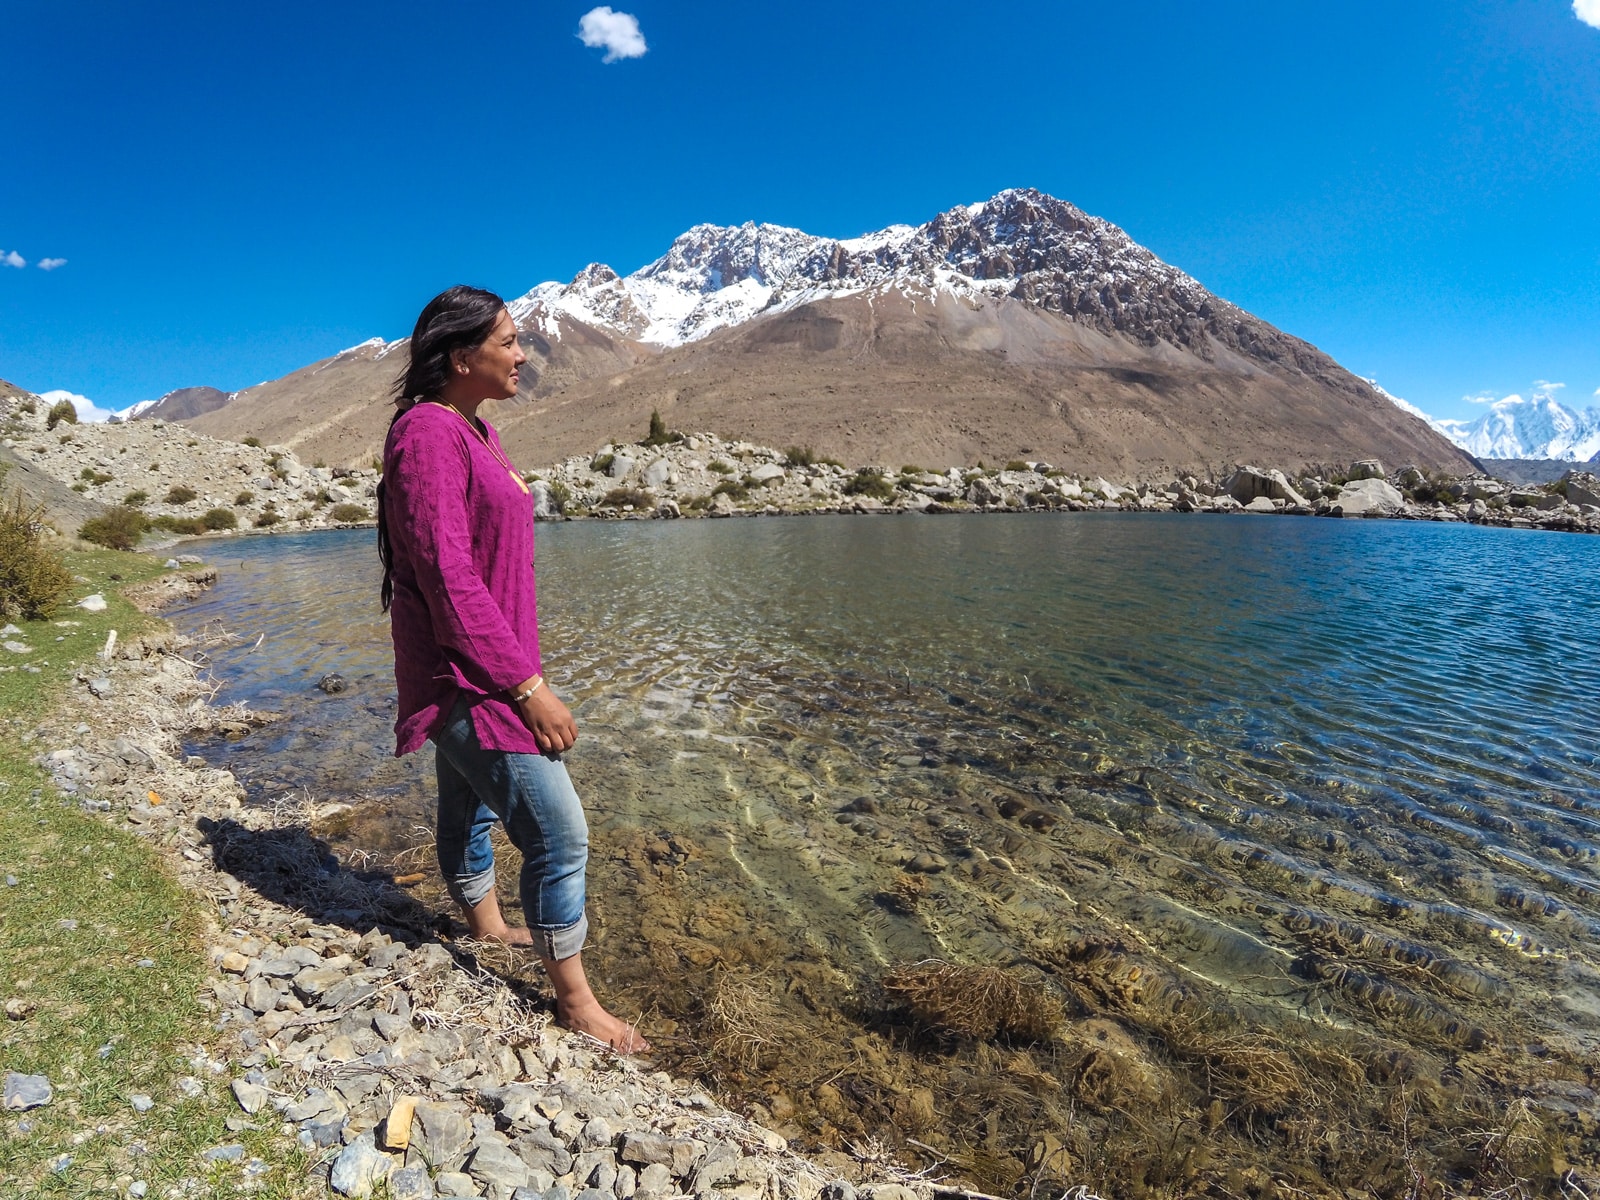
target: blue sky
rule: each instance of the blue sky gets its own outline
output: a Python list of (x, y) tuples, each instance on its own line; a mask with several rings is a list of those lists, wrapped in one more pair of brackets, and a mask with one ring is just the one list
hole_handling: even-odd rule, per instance
[(33, 390), (70, 389), (112, 409), (196, 383), (234, 389), (277, 376), (372, 336), (401, 337), (434, 291), (463, 280), (513, 295), (601, 260), (626, 273), (657, 257), (690, 224), (766, 221), (839, 237), (930, 216), (1010, 186), (1036, 186), (1107, 219), (1220, 294), (1310, 342), (1438, 417), (1481, 413), (1467, 400), (1560, 383), (1570, 407), (1593, 405), (1600, 385), (1600, 0), (1386, 0), (1382, 3), (1113, 2), (751, 4), (617, 0), (644, 43), (586, 46), (578, 31), (593, 3), (554, 1), (236, 5), (4, 0), (6, 94), (0, 124), (0, 376)]

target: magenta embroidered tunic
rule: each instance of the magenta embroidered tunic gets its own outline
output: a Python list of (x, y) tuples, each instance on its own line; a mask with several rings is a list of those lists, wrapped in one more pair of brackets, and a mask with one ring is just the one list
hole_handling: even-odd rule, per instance
[(441, 728), (459, 696), (467, 696), (480, 745), (487, 749), (539, 754), (537, 743), (510, 702), (510, 692), (540, 670), (534, 567), (534, 515), (532, 497), (509, 475), (495, 429), (482, 421), (487, 446), (457, 411), (430, 403), (417, 403), (393, 423), (384, 448), (384, 510), (392, 551), (391, 625), (399, 706), (396, 724), (396, 757), (414, 751)]

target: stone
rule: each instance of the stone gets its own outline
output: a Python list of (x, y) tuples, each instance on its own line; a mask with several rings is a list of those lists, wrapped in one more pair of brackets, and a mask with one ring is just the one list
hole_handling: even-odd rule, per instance
[(475, 1197), (480, 1194), (477, 1186), (471, 1177), (465, 1173), (453, 1171), (442, 1171), (436, 1176), (435, 1183), (438, 1190), (437, 1194), (442, 1197)]
[(245, 1151), (242, 1144), (234, 1143), (209, 1148), (201, 1153), (202, 1160), (209, 1164), (242, 1161)]
[(53, 1092), (49, 1080), (44, 1075), (26, 1075), (9, 1071), (5, 1077), (3, 1091), (3, 1104), (6, 1111), (26, 1111), (49, 1104), (52, 1100)]
[(89, 680), (86, 685), (91, 694), (100, 699), (108, 698), (115, 693), (115, 688), (109, 678), (103, 677), (96, 677)]
[(668, 1168), (673, 1177), (686, 1176), (705, 1149), (703, 1145), (691, 1139), (675, 1139), (656, 1134), (629, 1131), (624, 1133), (619, 1148), (619, 1156), (622, 1162), (647, 1167), (657, 1163)]
[(510, 1190), (527, 1185), (530, 1168), (509, 1146), (499, 1139), (480, 1139), (474, 1146), (466, 1165), (466, 1172), (482, 1187)]
[(594, 1148), (611, 1145), (615, 1135), (611, 1125), (604, 1117), (595, 1116), (584, 1125), (579, 1137), (580, 1145), (587, 1148)]
[(337, 673), (327, 673), (317, 681), (316, 687), (326, 694), (340, 694), (347, 690), (349, 685), (345, 678)]
[(1349, 470), (1349, 478), (1353, 481), (1361, 481), (1371, 479), (1383, 480), (1386, 474), (1382, 465), (1381, 461), (1374, 459), (1359, 460), (1352, 464)]
[(1304, 505), (1308, 502), (1294, 489), (1282, 472), (1275, 469), (1264, 471), (1252, 466), (1241, 466), (1223, 481), (1222, 490), (1250, 511), (1269, 511), (1265, 509), (1251, 507), (1254, 500), (1261, 498), (1280, 500), (1289, 505)]
[(573, 1161), (572, 1173), (577, 1182), (608, 1191), (612, 1189), (618, 1175), (618, 1167), (614, 1154), (608, 1149), (597, 1149), (584, 1152)]
[(90, 612), (101, 612), (107, 608), (107, 603), (102, 594), (94, 593), (78, 601), (76, 606)]
[(416, 1108), (412, 1130), (412, 1146), (426, 1160), (436, 1164), (460, 1161), (472, 1137), (471, 1125), (463, 1115), (450, 1107), (434, 1103), (419, 1103)]
[(620, 453), (613, 455), (611, 461), (604, 470), (604, 474), (611, 479), (621, 479), (627, 476), (636, 466), (636, 460)]
[(432, 1181), (426, 1169), (422, 1167), (407, 1167), (396, 1171), (388, 1177), (389, 1193), (391, 1200), (432, 1200), (436, 1195)]
[(395, 1158), (377, 1149), (372, 1131), (360, 1135), (343, 1150), (334, 1161), (329, 1176), (329, 1184), (338, 1194), (362, 1198), (369, 1196), (377, 1186), (387, 1180), (397, 1165)]
[(680, 507), (676, 500), (667, 499), (659, 502), (656, 507), (654, 514), (658, 519), (680, 519), (682, 514)]
[(518, 1154), (532, 1167), (548, 1170), (553, 1176), (565, 1175), (572, 1169), (573, 1157), (567, 1148), (548, 1127), (541, 1125), (515, 1139), (513, 1144)]
[(336, 1107), (336, 1101), (320, 1088), (311, 1088), (303, 1099), (283, 1109), (283, 1119), (297, 1123), (309, 1121), (321, 1116)]
[(658, 487), (667, 482), (671, 472), (670, 464), (666, 458), (658, 457), (644, 467), (640, 476), (641, 483), (647, 487)]
[(862, 1200), (921, 1200), (917, 1192), (911, 1188), (900, 1184), (880, 1184), (864, 1188), (860, 1193)]
[(249, 1082), (243, 1079), (234, 1079), (231, 1085), (232, 1092), (241, 1109), (247, 1114), (253, 1115), (259, 1111), (269, 1098), (269, 1094), (266, 1088)]
[(674, 1176), (669, 1166), (662, 1163), (653, 1163), (643, 1168), (638, 1174), (637, 1193), (646, 1196), (658, 1195), (664, 1193), (673, 1186)]
[(315, 1002), (326, 992), (347, 979), (347, 973), (341, 968), (330, 966), (312, 966), (304, 968), (293, 977), (293, 986), (302, 999), (308, 1003)]
[(1367, 477), (1345, 484), (1334, 502), (1342, 509), (1345, 516), (1362, 516), (1370, 512), (1387, 514), (1399, 511), (1405, 502), (1400, 492), (1380, 477)]
[(769, 463), (758, 466), (749, 472), (748, 477), (753, 484), (763, 485), (786, 478), (785, 469), (775, 464)]
[(993, 506), (1005, 503), (1005, 496), (997, 484), (986, 476), (980, 475), (971, 481), (966, 491), (966, 498), (969, 503), (981, 506)]
[(1262, 496), (1254, 499), (1244, 505), (1244, 512), (1263, 513), (1271, 514), (1276, 512), (1278, 508), (1270, 498)]
[(1600, 480), (1594, 473), (1569, 471), (1562, 477), (1566, 485), (1566, 498), (1569, 503), (1582, 506), (1600, 506)]
[(244, 1004), (260, 1015), (273, 1011), (277, 1007), (281, 994), (266, 977), (258, 976), (247, 985), (244, 1000)]
[(143, 1114), (154, 1108), (156, 1102), (147, 1094), (138, 1093), (130, 1095), (129, 1102), (136, 1112)]

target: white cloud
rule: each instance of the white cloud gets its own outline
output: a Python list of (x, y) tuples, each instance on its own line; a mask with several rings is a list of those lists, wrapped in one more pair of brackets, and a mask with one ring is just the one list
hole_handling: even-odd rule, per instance
[(1536, 394), (1550, 395), (1559, 390), (1565, 388), (1565, 383), (1540, 380), (1536, 380), (1533, 385)]
[[(615, 12), (608, 6), (600, 6), (591, 10), (580, 19), (578, 35), (586, 47), (606, 49), (607, 53), (603, 61), (609, 63), (626, 58), (642, 57), (648, 48), (635, 16), (624, 12)], [(1584, 3), (1600, 4), (1600, 0), (1583, 0)]]
[(1578, 19), (1593, 27), (1600, 28), (1600, 0), (1574, 0), (1573, 10)]
[(10, 251), (0, 251), (0, 265), (10, 266), (16, 268), (22, 268), (27, 265), (26, 261), (16, 250)]
[(47, 257), (38, 261), (37, 268), (47, 271), (51, 271), (65, 265), (68, 261), (64, 258), (55, 258)]
[(1484, 392), (1474, 396), (1462, 396), (1463, 403), (1474, 404), (1487, 404), (1492, 403), (1497, 399), (1492, 392)]

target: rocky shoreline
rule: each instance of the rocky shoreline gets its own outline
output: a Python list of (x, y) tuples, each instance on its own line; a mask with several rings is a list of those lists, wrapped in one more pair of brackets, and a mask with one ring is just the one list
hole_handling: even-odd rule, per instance
[[(336, 1194), (410, 1200), (448, 1196), (517, 1200), (856, 1200), (921, 1200), (964, 1192), (834, 1151), (809, 1160), (791, 1151), (785, 1138), (722, 1107), (702, 1091), (555, 1026), (521, 955), (501, 947), (434, 937), (436, 920), (388, 873), (337, 861), (312, 830), (343, 808), (249, 807), (233, 774), (181, 753), (181, 739), (205, 731), (241, 730), (273, 717), (208, 703), (213, 693), (180, 637), (165, 630), (109, 643), (98, 661), (77, 676), (75, 706), (22, 735), (68, 801), (135, 832), (160, 850), (188, 891), (214, 910), (209, 1008), (225, 1058), (199, 1053), (183, 1089), (228, 1088), (237, 1107), (227, 1129), (279, 1129), (287, 1153), (296, 1144), (317, 1161), (316, 1174)], [(198, 568), (140, 586), (141, 604), (152, 607), (210, 584), (215, 572)], [(6, 1108), (23, 1110), (50, 1102), (48, 1078), (12, 1075), (6, 1079)], [(198, 1170), (260, 1173), (239, 1143), (222, 1140), (204, 1152)]]
[[(660, 519), (772, 515), (1088, 511), (1288, 515), (1419, 520), (1569, 532), (1600, 533), (1600, 479), (1576, 468), (1551, 485), (1516, 485), (1482, 475), (1455, 477), (1404, 466), (1389, 472), (1375, 459), (1297, 473), (1243, 465), (1224, 474), (1122, 483), (1067, 473), (1041, 461), (927, 471), (916, 465), (847, 467), (795, 446), (783, 451), (709, 434), (663, 433), (639, 443), (608, 443), (597, 452), (526, 473), (540, 519)], [(31, 397), (11, 397), (0, 408), (0, 449), (88, 498), (110, 506), (129, 503), (168, 534), (299, 531), (370, 522), (380, 475), (375, 466), (305, 466), (289, 448), (222, 442), (160, 420), (102, 425), (48, 425), (48, 411)]]

